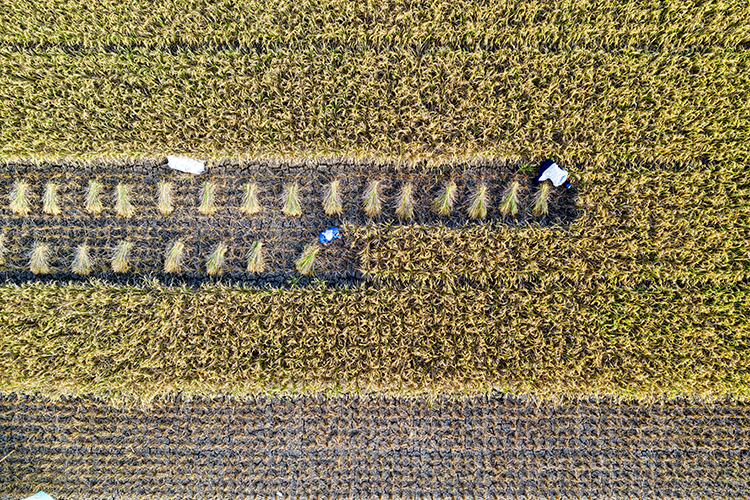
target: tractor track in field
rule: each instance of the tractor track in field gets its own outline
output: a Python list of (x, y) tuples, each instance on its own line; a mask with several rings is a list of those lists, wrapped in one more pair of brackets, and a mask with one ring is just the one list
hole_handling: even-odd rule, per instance
[(157, 400), (150, 407), (114, 406), (87, 397), (52, 401), (38, 397), (0, 394), (0, 499), (18, 498), (41, 489), (59, 498), (361, 498), (741, 498), (750, 496), (750, 406), (732, 401), (706, 402), (671, 400), (650, 403), (604, 400), (569, 400), (558, 404), (498, 395), (468, 399), (427, 401), (423, 399), (378, 397), (337, 397), (255, 398), (243, 403), (227, 398), (184, 400), (177, 396)]
[[(364, 225), (372, 223), (460, 226), (474, 223), (465, 214), (467, 200), (477, 184), (483, 182), (489, 187), (490, 207), (484, 222), (503, 221), (498, 208), (504, 188), (511, 179), (519, 179), (530, 200), (532, 172), (517, 174), (521, 164), (500, 163), (442, 168), (399, 168), (394, 165), (378, 165), (332, 161), (325, 163), (218, 163), (198, 177), (169, 170), (165, 162), (140, 160), (124, 163), (74, 165), (6, 163), (0, 166), (0, 191), (5, 199), (0, 208), (0, 234), (4, 235), (5, 261), (0, 268), (0, 276), (8, 283), (53, 278), (63, 281), (76, 278), (70, 267), (77, 246), (86, 243), (94, 263), (90, 276), (108, 282), (129, 282), (132, 276), (155, 276), (162, 281), (193, 285), (214, 281), (206, 275), (205, 261), (219, 242), (228, 246), (223, 275), (228, 282), (261, 285), (283, 286), (290, 281), (303, 284), (315, 280), (300, 278), (293, 265), (305, 244), (316, 242), (318, 232), (332, 225)], [(316, 261), (316, 278), (334, 286), (363, 283), (358, 264), (358, 249), (345, 241), (337, 241), (322, 251)], [(549, 215), (536, 219), (527, 206), (507, 225), (511, 227), (529, 223), (567, 225), (578, 215), (574, 192), (552, 196)], [(431, 210), (431, 202), (448, 179), (456, 182), (459, 196), (451, 216), (439, 216)], [(363, 192), (369, 180), (381, 180), (383, 213), (374, 219), (366, 217), (361, 207)], [(336, 178), (342, 183), (343, 213), (337, 217), (326, 216), (321, 204), (327, 183)], [(108, 266), (118, 242), (126, 239), (134, 243), (128, 277), (115, 275)], [(395, 215), (395, 198), (403, 182), (414, 184), (415, 213), (412, 220), (402, 221)], [(29, 273), (29, 254), (37, 241), (49, 245), (51, 270), (47, 278)], [(281, 212), (281, 193), (285, 183), (299, 183), (302, 209), (301, 217), (286, 217)], [(30, 214), (21, 216), (10, 210), (9, 197), (17, 180), (30, 185)], [(178, 239), (186, 243), (181, 272), (164, 276), (164, 258), (170, 244)], [(135, 215), (126, 218), (115, 214), (113, 197), (117, 184), (130, 185)], [(253, 241), (262, 240), (268, 269), (258, 275), (246, 272), (246, 255)], [(259, 187), (260, 214), (249, 216), (240, 212), (245, 182), (255, 182)], [(103, 213), (92, 216), (84, 210), (88, 181), (95, 180), (102, 184)], [(157, 185), (164, 180), (174, 185), (174, 212), (165, 217), (156, 207)], [(215, 183), (217, 211), (210, 216), (198, 212), (203, 182)], [(42, 198), (47, 182), (56, 183), (60, 215), (46, 215), (42, 209)]]

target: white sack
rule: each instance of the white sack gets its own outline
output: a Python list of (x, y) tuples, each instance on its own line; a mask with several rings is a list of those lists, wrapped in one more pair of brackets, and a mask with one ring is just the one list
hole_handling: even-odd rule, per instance
[(197, 175), (201, 174), (205, 169), (205, 162), (187, 157), (181, 156), (167, 155), (168, 162), (168, 166), (173, 169), (179, 171)]

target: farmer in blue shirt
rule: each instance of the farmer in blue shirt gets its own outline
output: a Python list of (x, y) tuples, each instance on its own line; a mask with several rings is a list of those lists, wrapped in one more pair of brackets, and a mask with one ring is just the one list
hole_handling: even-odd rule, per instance
[(337, 227), (331, 227), (319, 233), (319, 241), (323, 246), (327, 246), (327, 244), (336, 239), (342, 238), (341, 237), (340, 233)]

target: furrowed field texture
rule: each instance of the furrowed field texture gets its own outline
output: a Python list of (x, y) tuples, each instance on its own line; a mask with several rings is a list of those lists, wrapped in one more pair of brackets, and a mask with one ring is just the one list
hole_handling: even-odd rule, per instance
[[(126, 2), (0, 2), (0, 186), (2, 193), (0, 240), (0, 381), (1, 389), (142, 398), (173, 390), (199, 394), (353, 390), (398, 393), (475, 393), (492, 389), (557, 397), (569, 393), (646, 397), (689, 395), (748, 397), (750, 184), (747, 173), (750, 150), (750, 5), (746, 2), (642, 2), (552, 1), (446, 3), (330, 0), (311, 2)], [(532, 180), (541, 159), (552, 157), (571, 173), (572, 190), (537, 186)], [(185, 154), (208, 161), (207, 173), (195, 178), (168, 170), (167, 154)], [(325, 248), (315, 246), (318, 232), (335, 224), (345, 236)]]

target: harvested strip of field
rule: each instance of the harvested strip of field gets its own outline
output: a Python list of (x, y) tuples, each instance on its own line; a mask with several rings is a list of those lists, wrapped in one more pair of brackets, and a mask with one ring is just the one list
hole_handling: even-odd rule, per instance
[(744, 2), (715, 2), (668, 0), (655, 4), (629, 1), (530, 0), (519, 3), (476, 1), (464, 3), (459, 10), (453, 3), (437, 0), (413, 2), (358, 2), (337, 0), (303, 1), (284, 0), (270, 3), (262, 0), (217, 3), (197, 0), (145, 4), (136, 0), (117, 1), (99, 0), (93, 4), (82, 0), (68, 0), (49, 3), (8, 2), (0, 12), (0, 23), (5, 29), (0, 35), (1, 44), (29, 46), (49, 44), (111, 50), (139, 46), (159, 49), (208, 47), (231, 47), (251, 50), (290, 46), (390, 47), (411, 45), (416, 48), (461, 47), (469, 49), (507, 47), (515, 49), (562, 50), (578, 47), (597, 49), (703, 50), (714, 47), (742, 48), (750, 41), (750, 7)]
[[(526, 191), (532, 191), (532, 173), (516, 173), (523, 165), (511, 162), (457, 165), (449, 168), (398, 171), (392, 164), (386, 168), (373, 164), (323, 165), (307, 162), (291, 165), (274, 165), (264, 162), (230, 163), (214, 166), (198, 178), (174, 172), (164, 164), (141, 160), (118, 165), (43, 165), (11, 163), (0, 165), (0, 192), (16, 193), (19, 183), (24, 186), (25, 212), (19, 215), (10, 203), (0, 205), (0, 229), (5, 235), (5, 260), (0, 269), (11, 280), (29, 269), (28, 254), (35, 241), (43, 241), (50, 247), (51, 273), (59, 277), (69, 273), (77, 247), (87, 243), (93, 262), (90, 272), (97, 277), (111, 279), (109, 262), (116, 246), (125, 238), (133, 242), (130, 272), (135, 275), (158, 274), (165, 268), (164, 255), (175, 241), (180, 240), (185, 244), (180, 275), (191, 280), (201, 280), (206, 274), (206, 260), (220, 242), (228, 245), (223, 275), (252, 284), (270, 283), (280, 285), (297, 273), (293, 264), (306, 245), (317, 241), (318, 232), (333, 225), (345, 228), (345, 239), (330, 246), (316, 259), (316, 277), (330, 282), (349, 281), (358, 274), (357, 247), (361, 240), (348, 240), (353, 228), (371, 220), (360, 205), (368, 179), (379, 179), (383, 210), (373, 220), (385, 223), (399, 223), (396, 202), (402, 182), (412, 184), (413, 220), (431, 224), (462, 225), (467, 217), (464, 205), (442, 217), (432, 210), (433, 199), (448, 178), (456, 184), (457, 198), (463, 205), (473, 184), (482, 179), (497, 197), (510, 178), (522, 178)], [(529, 211), (530, 199), (525, 201), (524, 212), (504, 222), (509, 226), (531, 221), (543, 226), (570, 223), (578, 213), (573, 193), (553, 199), (548, 217), (538, 218)], [(245, 257), (254, 241), (263, 241), (268, 265), (260, 275), (247, 272)], [(341, 205), (339, 214), (327, 215), (323, 204), (331, 179), (336, 179)], [(301, 214), (294, 217), (284, 214), (285, 201), (281, 195), (288, 186), (296, 185)], [(56, 186), (57, 213), (52, 215), (43, 211), (42, 194), (52, 179)], [(245, 208), (246, 186), (251, 180), (255, 186), (255, 201), (260, 209), (249, 214)], [(96, 183), (102, 207), (90, 209), (91, 182)], [(163, 182), (169, 181), (170, 211), (163, 210)], [(129, 217), (123, 216), (122, 189), (126, 186)], [(500, 219), (500, 211), (491, 206), (485, 221)]]
[(141, 397), (173, 391), (203, 394), (249, 394), (265, 391), (290, 391), (323, 389), (380, 390), (403, 393), (428, 391), (470, 393), (490, 389), (544, 395), (577, 393), (646, 396), (689, 394), (750, 396), (750, 290), (747, 285), (716, 288), (689, 287), (624, 289), (606, 285), (538, 286), (531, 288), (494, 289), (457, 286), (450, 290), (427, 287), (269, 290), (156, 288), (37, 284), (0, 287), (0, 320), (4, 326), (0, 338), (0, 390), (36, 390), (46, 393), (90, 393)]
[(183, 151), (209, 158), (229, 157), (346, 155), (352, 157), (443, 158), (465, 157), (536, 158), (541, 152), (569, 162), (582, 157), (601, 162), (614, 159), (665, 160), (743, 160), (750, 155), (750, 86), (749, 55), (745, 50), (719, 49), (705, 53), (604, 52), (577, 48), (559, 53), (499, 49), (495, 51), (440, 49), (422, 51), (404, 47), (344, 49), (314, 47), (280, 48), (263, 53), (232, 50), (163, 52), (138, 47), (125, 53), (69, 52), (60, 48), (0, 49), (0, 158), (113, 157), (159, 156)]
[(585, 400), (553, 404), (502, 397), (487, 397), (457, 400), (438, 400), (342, 397), (336, 398), (253, 399), (245, 404), (231, 400), (159, 401), (150, 409), (117, 408), (87, 399), (67, 399), (56, 402), (37, 398), (2, 395), (0, 399), (0, 497), (17, 499), (41, 489), (61, 499), (133, 498), (298, 497), (356, 498), (424, 496), (439, 498), (743, 498), (750, 495), (747, 478), (750, 461), (750, 410), (746, 405), (723, 401), (709, 404), (684, 400), (644, 403)]

